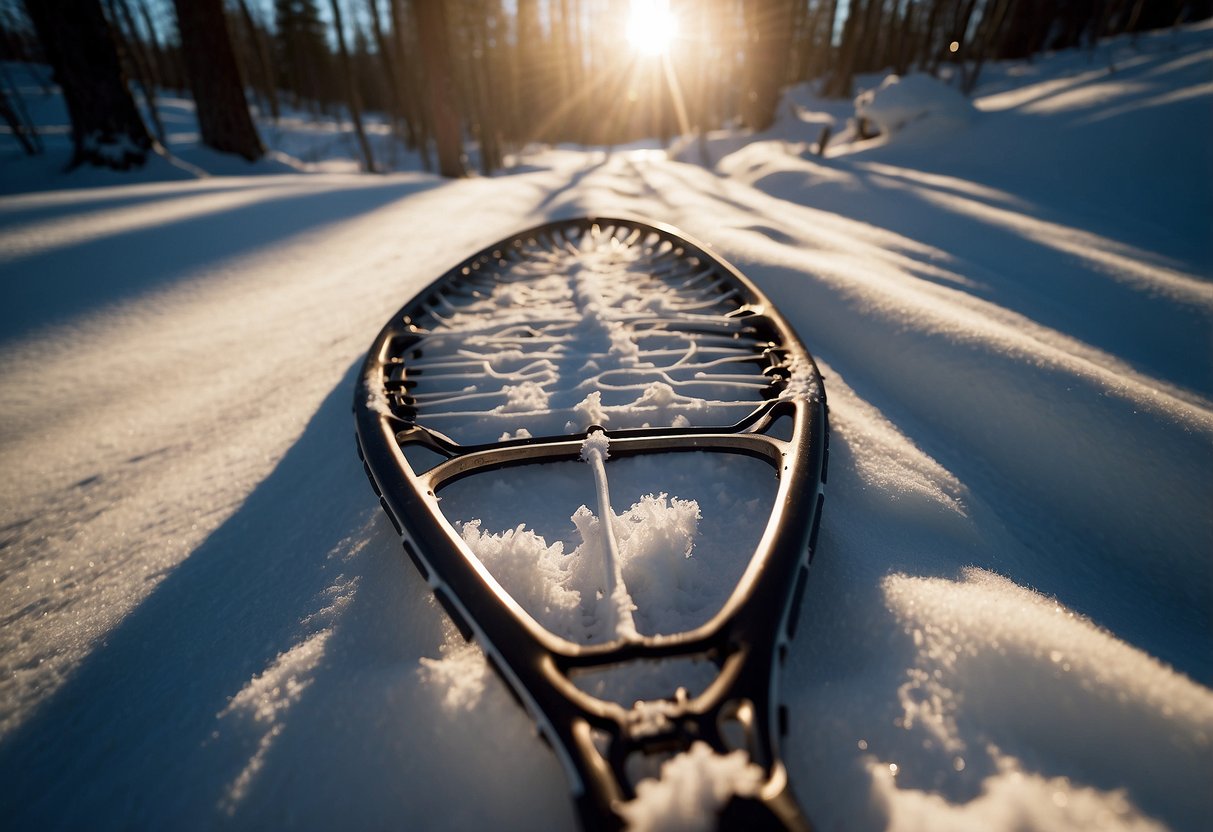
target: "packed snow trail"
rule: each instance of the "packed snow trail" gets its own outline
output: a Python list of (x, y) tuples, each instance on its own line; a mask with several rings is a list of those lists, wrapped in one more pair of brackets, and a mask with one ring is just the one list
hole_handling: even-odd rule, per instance
[[(352, 446), (348, 407), (355, 366), (386, 315), (470, 251), (547, 218), (594, 212), (635, 213), (670, 222), (711, 243), (769, 294), (824, 365), (833, 430), (829, 502), (797, 639), (782, 681), (791, 727), (785, 750), (801, 802), (821, 828), (1197, 829), (1213, 811), (1205, 786), (1213, 769), (1213, 654), (1208, 650), (1213, 586), (1213, 367), (1208, 237), (1195, 236), (1210, 204), (1192, 184), (1211, 168), (1210, 28), (1145, 38), (1113, 74), (1060, 55), (1014, 73), (993, 66), (971, 130), (804, 158), (805, 131), (718, 149), (714, 171), (640, 151), (546, 151), (514, 175), (441, 184), (429, 177), (273, 176), (37, 193), (0, 198), (0, 588), (0, 778), (0, 813), (10, 827), (270, 827), (571, 828), (572, 815), (558, 765), (475, 649), (455, 640), (368, 493)], [(1059, 161), (1080, 170), (1070, 189), (1055, 185)], [(1095, 175), (1109, 159), (1133, 159), (1110, 180)]]

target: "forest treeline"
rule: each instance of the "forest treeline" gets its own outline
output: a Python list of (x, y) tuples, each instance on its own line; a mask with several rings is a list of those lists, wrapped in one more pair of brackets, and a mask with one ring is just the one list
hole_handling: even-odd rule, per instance
[[(762, 131), (774, 121), (781, 91), (787, 84), (816, 80), (823, 96), (850, 97), (856, 75), (875, 71), (944, 73), (966, 93), (972, 92), (985, 62), (1095, 43), (1100, 37), (1159, 28), (1213, 16), (1213, 0), (692, 0), (670, 0), (679, 28), (668, 52), (650, 56), (630, 47), (625, 33), (632, 0), (23, 0), (0, 1), (0, 59), (48, 63), (63, 92), (72, 124), (73, 166), (86, 163), (123, 168), (139, 164), (165, 140), (153, 107), (144, 108), (154, 123), (146, 125), (131, 90), (151, 101), (159, 90), (189, 90), (195, 98), (202, 142), (253, 161), (265, 153), (249, 107), (274, 120), (288, 108), (350, 119), (366, 170), (378, 169), (363, 123), (365, 111), (381, 113), (401, 142), (419, 152), (426, 167), (451, 177), (465, 174), (465, 143), (474, 141), (483, 172), (500, 168), (507, 153), (532, 142), (612, 145), (643, 137), (669, 137), (734, 125)], [(29, 152), (38, 152), (37, 135), (15, 89), (0, 87), (0, 114)]]

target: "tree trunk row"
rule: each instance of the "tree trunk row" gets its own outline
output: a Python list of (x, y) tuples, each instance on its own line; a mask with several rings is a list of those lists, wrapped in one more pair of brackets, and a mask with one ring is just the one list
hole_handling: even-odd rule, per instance
[[(329, 0), (335, 55), (316, 0), (274, 0), (274, 21), (257, 20), (247, 0), (234, 0), (230, 20), (221, 0), (174, 0), (180, 44), (164, 43), (147, 0), (110, 0), (108, 21), (100, 0), (24, 0), (27, 13), (64, 95), (72, 122), (73, 166), (86, 163), (118, 167), (140, 165), (155, 147), (127, 85), (128, 76), (139, 85), (161, 144), (165, 133), (156, 116), (155, 89), (187, 82), (194, 96), (202, 142), (216, 150), (256, 161), (265, 151), (249, 111), (248, 88), (276, 121), (282, 112), (281, 93), (314, 113), (347, 110), (365, 170), (378, 168), (362, 114), (368, 109), (382, 111), (400, 139), (445, 176), (465, 176), (464, 142), (474, 141), (483, 173), (503, 166), (507, 154), (535, 141), (613, 145), (643, 137), (704, 132), (734, 122), (759, 132), (773, 125), (785, 85), (820, 78), (822, 95), (850, 97), (856, 74), (886, 70), (948, 72), (966, 93), (974, 89), (985, 61), (1094, 42), (1101, 37), (1213, 15), (1212, 0), (848, 0), (670, 0), (680, 22), (678, 39), (659, 59), (640, 54), (625, 42), (630, 0)], [(17, 116), (10, 102), (0, 109), (6, 119)], [(357, 4), (365, 14), (348, 15)]]

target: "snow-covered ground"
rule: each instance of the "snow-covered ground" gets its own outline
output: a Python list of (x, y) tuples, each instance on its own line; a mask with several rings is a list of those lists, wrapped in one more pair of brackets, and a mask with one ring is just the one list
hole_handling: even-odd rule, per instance
[[(454, 262), (508, 233), (549, 218), (617, 211), (679, 225), (738, 265), (776, 302), (823, 365), (831, 409), (833, 459), (820, 543), (781, 694), (792, 716), (785, 752), (800, 800), (821, 829), (1200, 829), (1213, 814), (1213, 155), (1213, 29), (1208, 25), (987, 69), (970, 108), (915, 78), (877, 93), (866, 105), (904, 128), (866, 143), (837, 140), (818, 158), (811, 147), (840, 106), (793, 90), (779, 125), (763, 137), (718, 134), (677, 152), (559, 148), (530, 154), (505, 174), (448, 183), (425, 174), (291, 173), (284, 157), (249, 168), (191, 146), (188, 103), (169, 102), (185, 161), (220, 175), (199, 179), (160, 160), (139, 174), (55, 173), (65, 159), (62, 128), (44, 160), (26, 161), (8, 137), (0, 144), (0, 684), (0, 814), (6, 828), (570, 828), (574, 820), (560, 767), (473, 646), (463, 645), (402, 553), (354, 455), (349, 404), (361, 355), (391, 312)], [(303, 125), (275, 144), (301, 155)], [(49, 98), (33, 109), (48, 124), (57, 105)]]

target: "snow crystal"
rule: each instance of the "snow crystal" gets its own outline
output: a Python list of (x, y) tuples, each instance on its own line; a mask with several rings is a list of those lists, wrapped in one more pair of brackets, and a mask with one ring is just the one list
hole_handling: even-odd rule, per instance
[(668, 407), (674, 403), (678, 398), (670, 385), (663, 382), (654, 382), (646, 387), (641, 397), (636, 400), (633, 407), (652, 407), (660, 409)]
[(796, 359), (791, 362), (789, 368), (790, 376), (782, 397), (787, 398), (802, 398), (813, 399), (820, 395), (820, 391), (816, 373), (807, 361)]
[(609, 331), (610, 347), (609, 352), (623, 365), (635, 363), (639, 358), (641, 353), (638, 345), (629, 332), (622, 326), (618, 324), (612, 324)]
[(627, 713), (629, 732), (634, 736), (643, 738), (651, 736), (667, 730), (673, 726), (671, 717), (675, 717), (682, 711), (683, 703), (662, 699), (656, 699), (652, 701), (636, 701)]
[(555, 632), (572, 638), (580, 618), (581, 590), (588, 582), (579, 552), (566, 557), (563, 543), (558, 541), (550, 545), (541, 537), (521, 526), (495, 534), (482, 531), (480, 519), (460, 524), (462, 539), (514, 599), (535, 618)]

